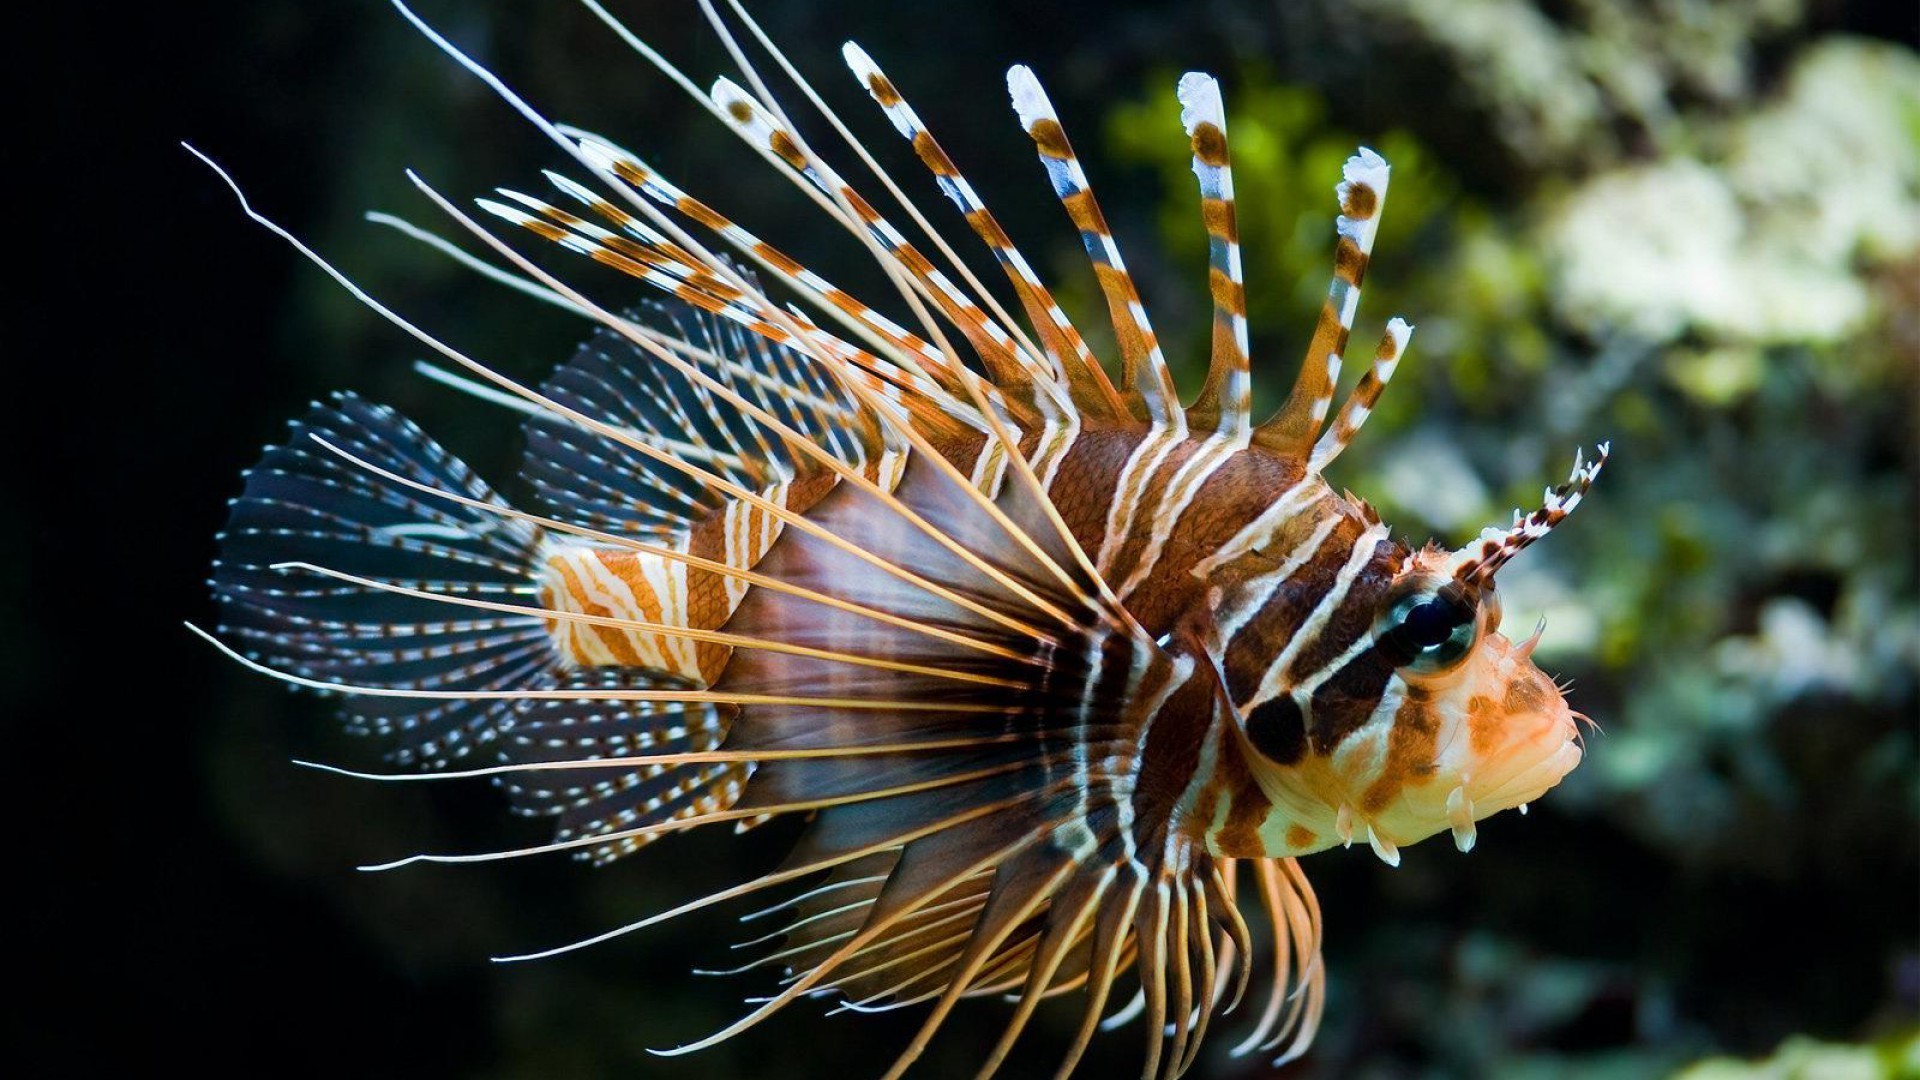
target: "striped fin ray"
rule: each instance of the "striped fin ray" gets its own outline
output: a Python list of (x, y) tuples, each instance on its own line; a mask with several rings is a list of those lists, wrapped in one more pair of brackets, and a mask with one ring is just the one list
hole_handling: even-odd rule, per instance
[[(641, 280), (709, 313), (720, 315), (777, 344), (798, 347), (803, 340), (813, 351), (845, 362), (846, 376), (858, 379), (887, 400), (902, 405), (935, 431), (969, 425), (970, 408), (957, 401), (949, 391), (883, 357), (875, 356), (819, 329), (795, 310), (784, 314), (794, 327), (783, 326), (755, 282), (743, 288), (725, 280), (709, 264), (574, 183), (551, 173), (547, 174), (572, 197), (590, 199), (592, 206), (646, 241), (638, 243), (528, 195), (503, 190), (501, 194), (534, 213), (484, 198), (478, 204), (490, 213), (571, 250)], [(731, 278), (745, 282), (732, 267), (724, 267)]]
[[(877, 350), (893, 350), (935, 383), (935, 388), (921, 390), (955, 415), (964, 418), (972, 412), (942, 353), (924, 341), (705, 204), (689, 196), (632, 153), (595, 134), (575, 128), (561, 128), (587, 158), (618, 182), (714, 231), (743, 256), (792, 285), (826, 311), (866, 335)], [(633, 217), (588, 192), (575, 198), (591, 198), (591, 208), (642, 238), (659, 235)]]
[[(571, 137), (564, 133), (495, 75), (461, 51), (398, 0), (393, 0), (397, 10), (437, 47), (483, 82), (518, 113), (562, 148), (590, 167), (599, 168)], [(554, 294), (627, 334), (644, 347), (655, 348), (632, 328), (553, 276), (544, 272), (482, 229), (457, 207), (416, 177), (416, 185), (441, 209)], [(1079, 580), (1058, 562), (1042, 553), (1037, 543), (1024, 532), (1010, 527), (993, 503), (968, 488), (977, 506), (1006, 530), (1009, 536), (1035, 555), (1053, 577), (1072, 584), (1077, 594), (1097, 598), (1110, 606), (1103, 614), (1109, 622), (1124, 619), (1124, 613), (1111, 610), (1118, 605), (1091, 569), (1089, 561), (1077, 545), (1069, 544), (1073, 567), (1092, 581)], [(494, 382), (523, 394), (524, 389), (464, 357), (419, 330), (358, 290), (321, 260), (316, 260), (345, 285), (395, 323), (457, 362)], [(934, 458), (950, 476), (964, 480), (952, 464), (934, 450), (923, 435), (908, 424), (894, 423), (888, 426), (918, 451)], [(705, 256), (702, 249), (643, 199), (635, 199), (633, 204), (649, 213), (659, 225), (690, 251)], [(996, 388), (981, 388), (964, 366), (955, 371), (979, 409), (991, 410)], [(972, 565), (982, 565), (962, 548), (955, 547), (944, 537), (931, 532), (926, 525), (897, 503), (890, 508), (906, 517), (924, 532), (959, 553)], [(1021, 454), (1012, 453), (1015, 470), (1038, 495), (1038, 483)], [(985, 417), (994, 436), (1013, 449), (1013, 439), (1002, 430), (1003, 425), (996, 416)], [(1044, 515), (1054, 532), (1066, 536), (1066, 524), (1049, 504)], [(642, 51), (692, 93), (692, 85), (649, 50)], [(750, 101), (740, 98), (756, 128), (764, 123), (764, 113)], [(793, 319), (774, 310), (761, 298), (763, 313), (793, 327)], [(720, 31), (730, 50), (738, 52), (731, 36), (706, 7), (710, 19)], [(660, 348), (655, 355), (664, 362), (678, 367), (683, 361)], [(864, 482), (857, 474), (836, 466), (834, 471), (857, 484)], [(865, 391), (857, 379), (848, 383), (849, 389), (866, 402)], [(839, 373), (829, 357), (815, 355), (809, 348), (801, 350)], [(800, 450), (818, 453), (817, 449), (802, 440), (794, 445)], [(258, 215), (251, 215), (284, 236), (288, 235)], [(779, 428), (782, 438), (791, 438), (790, 429)], [(712, 269), (717, 264), (709, 257), (704, 259)], [(312, 253), (294, 241), (311, 258)], [(882, 260), (891, 272), (895, 267)], [(801, 339), (811, 341), (802, 330)], [(903, 568), (889, 569), (892, 574)], [(762, 147), (763, 154), (773, 152)]]
[(1309, 461), (1309, 470), (1318, 473), (1347, 447), (1367, 420), (1397, 368), (1412, 334), (1414, 326), (1397, 317), (1389, 320), (1369, 370), (1354, 387), (1333, 421), (1315, 445)]
[(478, 200), (484, 210), (573, 251), (639, 279), (702, 311), (721, 316), (776, 344), (798, 348), (802, 337), (811, 349), (847, 362), (841, 366), (849, 378), (856, 378), (887, 400), (902, 404), (936, 430), (953, 427), (962, 409), (947, 393), (916, 375), (850, 345), (791, 312), (786, 314), (799, 325), (799, 335), (769, 319), (766, 309), (753, 301), (745, 291), (717, 279), (710, 271), (685, 269), (675, 258), (644, 247), (529, 196), (513, 194), (514, 200), (540, 208), (542, 217), (487, 199)]
[[(523, 605), (536, 602), (526, 559), (540, 534), (527, 525), (420, 495), (380, 481), (322, 448), (312, 437), (325, 438), (402, 475), (493, 505), (498, 497), (460, 462), (391, 410), (342, 393), (293, 423), (287, 443), (268, 448), (233, 505), (212, 581), (224, 633), (258, 662), (323, 682), (454, 690), (499, 685), (544, 686), (550, 645), (542, 622), (534, 615), (450, 611), (442, 604), (337, 582), (312, 582), (274, 569), (290, 561), (324, 562), (427, 592)], [(418, 701), (354, 698), (343, 710), (348, 729), (390, 738), (393, 761), (438, 769), (495, 740), (511, 723), (510, 711), (499, 701)]]
[(1056, 365), (1058, 378), (1062, 380), (1083, 417), (1110, 418), (1125, 415), (1125, 408), (1098, 361), (1052, 295), (898, 89), (864, 50), (850, 41), (843, 46), (843, 58), (902, 137), (906, 138), (935, 178), (940, 190), (952, 201), (1001, 266)]
[[(599, 307), (578, 292), (536, 266), (484, 230), (437, 191), (416, 181), (421, 190), (442, 210), (533, 277), (655, 355), (658, 360), (680, 370), (745, 411), (789, 443), (796, 451), (804, 451), (843, 478), (877, 492), (873, 480), (833, 460), (825, 450), (815, 446), (768, 414), (742, 401), (728, 389), (648, 338), (629, 323)], [(616, 434), (610, 427), (540, 396), (446, 346), (357, 291), (382, 314), (456, 362), (535, 403), (603, 434)], [(939, 532), (900, 503), (879, 492), (889, 511), (910, 521), (920, 531), (976, 567), (982, 567), (1002, 585), (1018, 592), (1023, 588), (983, 562), (955, 540)], [(984, 509), (1004, 531), (1002, 535), (1018, 541), (1037, 554), (1041, 550), (1031, 537), (1007, 523), (990, 501), (963, 485), (975, 506)], [(784, 514), (781, 508), (748, 490), (723, 484), (735, 498), (746, 500), (807, 531), (820, 531), (803, 516)], [(923, 454), (934, 458), (949, 475), (965, 480), (952, 465), (929, 448), (923, 436), (897, 418), (887, 429), (923, 449)], [(891, 575), (915, 582), (919, 587), (937, 595), (952, 595), (950, 591), (902, 566), (893, 565), (869, 556), (869, 561)], [(640, 442), (624, 440), (632, 448), (691, 472), (702, 472), (698, 466), (674, 458)], [(492, 77), (423, 24), (418, 24), (444, 49), (488, 79)], [(1057, 560), (1042, 554), (1041, 561), (1054, 578), (1064, 582), (1075, 581)], [(543, 125), (547, 123), (496, 80), (491, 84), (523, 110), (523, 114)], [(1088, 565), (1084, 555), (1075, 548), (1073, 563), (1084, 569)], [(1054, 531), (1064, 536), (1064, 526), (1055, 514), (1050, 516)], [(567, 145), (563, 136), (546, 124), (553, 137)], [(1084, 582), (1076, 582), (1076, 588), (1084, 595), (1087, 587)], [(858, 381), (847, 383), (849, 389), (857, 392)], [(1110, 610), (1107, 617), (1118, 617)]]
[[(771, 162), (830, 191), (843, 209), (869, 226), (868, 244), (883, 267), (899, 286), (901, 269), (912, 274), (921, 293), (933, 298), (951, 320), (957, 306), (962, 317), (956, 321), (991, 372), (995, 367), (992, 351), (981, 348), (980, 335), (988, 335), (996, 345), (1008, 337), (1006, 331), (991, 321), (967, 295), (957, 290), (846, 183), (812, 157), (803, 140), (770, 117), (786, 118), (710, 1), (702, 0), (702, 11), (761, 96), (760, 103), (748, 99), (723, 78), (715, 84), (713, 105), (722, 107), (751, 145), (760, 134), (768, 141), (760, 151)], [(961, 366), (956, 372), (983, 416), (990, 435), (987, 461), (996, 449), (1003, 451), (1019, 483), (1028, 486), (1044, 505), (1043, 520), (1066, 544), (1070, 558), (1065, 563), (1046, 553), (1025, 531), (1012, 527), (989, 498), (977, 504), (1078, 596), (1101, 607), (1104, 620), (1117, 626), (1131, 622), (1047, 498), (1014, 433), (1009, 433), (1003, 404), (1028, 407), (1044, 421), (1043, 445), (1079, 431), (1079, 420), (1065, 392), (1048, 377), (1035, 349), (1024, 338), (1007, 346), (1021, 373), (1001, 369), (988, 387)], [(794, 82), (967, 281), (979, 289), (987, 305), (1009, 325), (1018, 328), (891, 179), (736, 0), (728, 0), (734, 12)], [(915, 300), (914, 289), (900, 289), (944, 351), (950, 351), (931, 316)], [(958, 479), (954, 466), (910, 431), (905, 433), (920, 451), (931, 452), (942, 468)], [(719, 100), (727, 93), (735, 98), (729, 107)], [(1038, 390), (1029, 397), (1019, 392), (1029, 387)], [(878, 241), (897, 240), (885, 250)]]
[(739, 86), (724, 78), (715, 81), (710, 96), (745, 140), (768, 153), (776, 165), (827, 196), (843, 198), (873, 243), (910, 276), (921, 296), (931, 302), (972, 347), (988, 371), (994, 386), (1011, 406), (1028, 414), (1023, 420), (1029, 425), (1036, 417), (1064, 415), (1072, 406), (1055, 382), (1050, 364), (1028, 352), (963, 289), (959, 288), (847, 182), (807, 152), (795, 137)]
[(1217, 80), (1203, 73), (1189, 72), (1177, 84), (1182, 123), (1192, 145), (1193, 163), (1202, 198), (1202, 215), (1209, 241), (1209, 286), (1214, 305), (1211, 355), (1206, 380), (1199, 396), (1187, 411), (1190, 427), (1209, 428), (1236, 440), (1246, 439), (1250, 425), (1250, 362), (1245, 290), (1235, 211), (1235, 198), (1226, 130), (1225, 112)]
[[(591, 241), (593, 246), (614, 252), (648, 267), (652, 267), (723, 303), (739, 302), (745, 294), (707, 269), (690, 253), (660, 233), (608, 203), (583, 186), (550, 169), (542, 173), (562, 192), (612, 221), (633, 238), (619, 235), (533, 196), (505, 188), (496, 189), (498, 194)], [(573, 240), (567, 237), (548, 237), (564, 244)]]
[(1162, 426), (1184, 428), (1184, 419), (1173, 379), (1138, 292), (1085, 175), (1051, 103), (1031, 69), (1015, 65), (1007, 74), (1008, 89), (1019, 121), (1033, 139), (1053, 187), (1079, 233), (1095, 268), (1121, 348), (1123, 362), (1122, 393), (1137, 396), (1145, 419)]
[(1331, 404), (1360, 295), (1387, 192), (1390, 170), (1387, 162), (1371, 149), (1363, 147), (1343, 165), (1343, 180), (1335, 187), (1340, 209), (1336, 222), (1337, 241), (1332, 279), (1296, 382), (1279, 411), (1255, 430), (1254, 441), (1277, 452), (1304, 459), (1308, 457)]
[[(922, 232), (958, 275), (975, 293), (954, 295), (960, 303), (984, 307), (1017, 342), (1013, 357), (1038, 385), (1040, 399), (1034, 404), (1054, 422), (1062, 421), (1058, 388), (1042, 361), (1047, 353), (1027, 337), (1020, 326), (975, 275), (878, 162), (763, 29), (740, 0), (726, 0), (734, 15), (793, 84)], [(713, 0), (701, 0), (702, 12), (758, 94), (761, 106), (784, 127), (794, 146), (807, 156), (813, 155), (738, 42), (726, 20), (721, 17)], [(832, 186), (840, 209), (864, 220), (877, 216), (843, 178), (817, 159), (814, 164)], [(903, 269), (919, 278), (921, 269), (908, 262), (925, 262), (915, 254), (906, 262), (900, 256), (909, 249), (903, 240), (895, 249), (874, 251), (891, 276)], [(890, 232), (892, 227), (881, 221), (880, 226)]]
[[(1035, 595), (983, 561), (955, 539), (939, 531), (875, 485), (874, 480), (852, 470), (766, 413), (746, 402), (709, 376), (524, 258), (489, 233), (432, 188), (415, 181), (436, 206), (537, 280), (650, 352), (663, 363), (675, 368), (751, 415), (799, 451), (804, 451), (853, 485), (878, 497), (889, 513), (905, 519), (919, 532), (990, 576), (1002, 586), (1033, 599)], [(844, 544), (829, 531), (750, 490), (730, 484), (699, 465), (678, 459), (577, 411), (539, 395), (449, 347), (385, 308), (303, 247), (315, 261), (391, 321), (457, 363), (541, 407), (700, 478), (810, 534), (832, 539), (882, 572), (936, 596), (949, 598), (994, 620), (1016, 627), (1021, 625), (993, 608), (971, 600), (908, 568)], [(1005, 533), (1038, 553), (1039, 545), (1009, 524), (994, 506), (968, 487), (951, 464), (927, 451), (949, 475), (958, 477), (975, 507), (984, 507)], [(442, 48), (474, 70), (538, 124), (546, 122), (496, 80), (423, 24), (417, 24)], [(895, 420), (890, 429), (923, 446), (927, 445), (911, 428)], [(1046, 567), (1060, 582), (1071, 580), (1052, 558), (1041, 556)], [(255, 214), (254, 218), (286, 237), (270, 220)], [(564, 142), (566, 138), (546, 125), (553, 137)], [(848, 389), (857, 392), (858, 382), (848, 382)]]
[[(779, 439), (772, 439), (739, 410), (671, 368), (655, 363), (622, 335), (601, 326), (541, 388), (542, 395), (682, 457), (700, 462), (740, 487), (763, 489), (812, 470)], [(680, 471), (552, 414), (535, 412), (526, 423), (528, 445), (521, 471), (560, 518), (596, 529), (671, 537), (724, 506), (724, 496)], [(827, 386), (789, 351), (688, 304), (654, 305), (632, 320), (657, 325), (716, 361), (709, 365), (721, 382), (815, 440), (851, 466), (862, 467), (877, 450), (880, 438), (870, 418), (836, 386)]]

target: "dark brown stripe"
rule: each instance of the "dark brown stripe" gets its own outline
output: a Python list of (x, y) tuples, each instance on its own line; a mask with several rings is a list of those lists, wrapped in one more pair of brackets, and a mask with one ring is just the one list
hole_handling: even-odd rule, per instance
[(724, 229), (728, 224), (727, 220), (703, 204), (690, 198), (683, 197), (677, 201), (676, 208), (682, 213), (711, 229), (718, 230)]
[(1210, 235), (1219, 237), (1229, 242), (1237, 242), (1237, 232), (1234, 205), (1231, 201), (1213, 198), (1205, 198), (1201, 207), (1204, 226)]
[[(624, 256), (603, 248), (593, 248), (588, 253), (593, 260), (620, 270), (632, 276), (643, 279), (647, 277), (648, 271), (646, 267)], [(707, 296), (703, 293), (698, 293), (702, 298), (699, 303), (711, 305), (708, 309), (716, 312), (725, 306), (722, 302)], [(693, 291), (691, 286), (682, 285), (675, 288), (676, 293), (683, 291)]]
[(890, 81), (882, 74), (875, 72), (868, 76), (868, 85), (877, 102), (884, 107), (890, 108), (899, 104), (902, 98)]
[(698, 271), (691, 278), (693, 282), (714, 295), (729, 301), (736, 301), (744, 297), (745, 292), (721, 280), (710, 272)]
[(1367, 721), (1379, 704), (1396, 669), (1394, 664), (1377, 648), (1369, 648), (1349, 662), (1314, 691), (1309, 708), (1309, 736), (1313, 752), (1326, 755)]
[(1030, 129), (1030, 134), (1043, 154), (1058, 159), (1069, 159), (1074, 156), (1063, 129), (1057, 121), (1052, 119), (1042, 119), (1036, 121)]
[(1335, 273), (1340, 279), (1357, 287), (1362, 283), (1367, 267), (1369, 256), (1362, 251), (1354, 240), (1343, 235), (1337, 242), (1335, 257)]
[(958, 170), (930, 134), (923, 130), (916, 133), (913, 138), (912, 143), (914, 150), (931, 171), (941, 177), (951, 177), (957, 175)]
[(866, 200), (850, 189), (843, 186), (841, 192), (855, 212), (864, 223), (871, 225), (881, 220), (881, 216)]
[[(1104, 291), (1117, 294), (1122, 303), (1137, 302), (1140, 298), (1130, 277), (1127, 273), (1104, 262), (1097, 262), (1095, 266), (1096, 274)], [(1124, 336), (1139, 337), (1139, 330), (1131, 311), (1122, 311), (1115, 321), (1120, 324), (1115, 330)]]
[(773, 130), (769, 138), (769, 144), (772, 150), (795, 169), (804, 169), (808, 161), (797, 145), (787, 133), (779, 130)]
[(1407, 552), (1403, 546), (1390, 539), (1382, 539), (1376, 545), (1373, 553), (1352, 581), (1348, 590), (1315, 639), (1297, 653), (1286, 674), (1287, 683), (1299, 685), (1343, 654), (1373, 627), (1382, 600)]
[(1125, 580), (1146, 554), (1151, 538), (1151, 533), (1163, 513), (1168, 512), (1167, 500), (1173, 480), (1182, 467), (1196, 455), (1201, 445), (1198, 441), (1186, 439), (1177, 443), (1151, 464), (1152, 472), (1144, 477), (1128, 533), (1115, 551), (1107, 572), (1110, 581), (1117, 583)]
[(1137, 784), (1132, 798), (1136, 842), (1147, 845), (1158, 839), (1173, 819), (1175, 809), (1199, 768), (1201, 751), (1218, 706), (1217, 691), (1211, 666), (1203, 661), (1194, 664), (1191, 673), (1148, 720), (1147, 740), (1142, 750)]
[(527, 218), (522, 223), (524, 227), (550, 241), (559, 242), (568, 235), (566, 231), (547, 222), (532, 218)]
[(1244, 704), (1257, 690), (1268, 668), (1334, 586), (1338, 572), (1345, 563), (1362, 528), (1356, 521), (1341, 521), (1306, 562), (1276, 588), (1264, 605), (1228, 642), (1224, 663), (1229, 691), (1236, 704)]
[(1229, 162), (1226, 138), (1222, 130), (1210, 122), (1202, 122), (1196, 126), (1192, 136), (1192, 145), (1195, 156), (1206, 165), (1214, 167), (1225, 167)]
[(1367, 183), (1357, 181), (1348, 183), (1346, 196), (1341, 209), (1342, 215), (1355, 220), (1364, 220), (1372, 218), (1378, 209), (1378, 195)]
[(966, 219), (983, 241), (997, 249), (1010, 249), (1013, 245), (1011, 239), (988, 212), (982, 209), (967, 212)]
[[(1067, 523), (1075, 541), (1087, 552), (1098, 552), (1104, 541), (1107, 512), (1114, 498), (1119, 476), (1128, 459), (1145, 435), (1144, 431), (1112, 428), (1088, 428), (1078, 436), (1061, 459), (1049, 488), (1049, 497)], [(1151, 633), (1163, 633), (1167, 628), (1147, 624)]]
[[(934, 270), (933, 264), (915, 249), (902, 245), (892, 249), (892, 253), (917, 276), (926, 277), (931, 275)], [(936, 291), (936, 296), (943, 302), (951, 302), (945, 293)]]
[(759, 256), (782, 273), (789, 276), (798, 276), (804, 269), (801, 263), (763, 243), (756, 245), (755, 250)]
[(1083, 189), (1069, 194), (1061, 199), (1074, 225), (1083, 231), (1105, 234), (1109, 231), (1102, 214), (1090, 191)]

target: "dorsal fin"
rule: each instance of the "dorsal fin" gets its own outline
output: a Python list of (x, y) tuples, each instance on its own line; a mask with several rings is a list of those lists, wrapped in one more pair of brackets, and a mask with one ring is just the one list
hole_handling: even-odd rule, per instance
[(1097, 360), (1052, 295), (898, 89), (860, 47), (850, 41), (842, 47), (846, 63), (934, 176), (942, 192), (953, 202), (1002, 267), (1057, 368), (1057, 374), (1084, 417), (1111, 418), (1126, 415), (1123, 403)]
[[(771, 438), (738, 409), (670, 367), (656, 363), (623, 335), (601, 326), (542, 386), (542, 394), (689, 461), (696, 461), (735, 484), (758, 490), (816, 469), (783, 441)], [(616, 441), (548, 413), (534, 412), (526, 424), (528, 446), (521, 472), (560, 518), (614, 533), (672, 535), (715, 510), (724, 500), (685, 474)], [(784, 345), (773, 344), (707, 312), (681, 302), (661, 302), (631, 315), (634, 322), (656, 327), (706, 358), (705, 366), (721, 383), (832, 451), (843, 463), (860, 468), (879, 451), (881, 439), (872, 416)]]
[[(564, 131), (576, 141), (582, 153), (618, 181), (629, 185), (641, 194), (709, 228), (746, 257), (792, 284), (824, 310), (854, 324), (853, 329), (877, 336), (876, 347), (896, 349), (941, 387), (956, 406), (965, 395), (945, 357), (925, 340), (903, 328), (708, 205), (690, 196), (632, 153), (602, 137), (570, 127)], [(613, 208), (623, 219), (631, 217)]]
[(1235, 210), (1235, 198), (1226, 131), (1225, 113), (1217, 80), (1209, 75), (1189, 71), (1178, 84), (1182, 123), (1192, 144), (1194, 170), (1202, 197), (1202, 215), (1209, 241), (1209, 287), (1213, 302), (1212, 348), (1206, 380), (1196, 402), (1187, 410), (1190, 427), (1213, 430), (1235, 439), (1245, 439), (1250, 429), (1250, 364), (1245, 292)]
[(808, 153), (799, 141), (745, 91), (724, 77), (715, 82), (710, 95), (744, 139), (769, 151), (772, 158), (822, 192), (843, 199), (877, 245), (916, 281), (922, 293), (968, 341), (1011, 406), (1026, 414), (1023, 423), (1070, 407), (1043, 358), (1031, 355), (963, 290), (958, 287), (849, 184)]
[(1369, 370), (1355, 386), (1334, 419), (1315, 445), (1309, 464), (1310, 472), (1320, 472), (1346, 448), (1367, 420), (1397, 368), (1414, 328), (1402, 319), (1396, 317), (1389, 320)]
[(1123, 366), (1121, 390), (1137, 399), (1145, 419), (1159, 426), (1184, 427), (1177, 391), (1136, 287), (1049, 98), (1030, 69), (1019, 64), (1007, 72), (1008, 89), (1021, 124), (1033, 138), (1054, 189), (1078, 231), (1095, 269), (1121, 347)]
[(1342, 362), (1387, 191), (1390, 170), (1385, 160), (1364, 146), (1344, 164), (1342, 181), (1336, 188), (1339, 204), (1335, 265), (1329, 291), (1294, 386), (1278, 412), (1255, 430), (1254, 441), (1279, 453), (1303, 459), (1307, 458), (1331, 405)]
[[(485, 211), (662, 290), (683, 303), (728, 320), (777, 345), (794, 346), (801, 342), (794, 332), (771, 321), (776, 312), (755, 284), (750, 292), (724, 282), (709, 268), (686, 265), (664, 248), (635, 242), (528, 195), (507, 191), (506, 195), (535, 213), (485, 198), (477, 202)], [(887, 399), (903, 406), (931, 430), (978, 429), (977, 413), (927, 377), (892, 360), (869, 353), (824, 330), (794, 311), (784, 313), (799, 329), (807, 348), (841, 362), (843, 371)]]

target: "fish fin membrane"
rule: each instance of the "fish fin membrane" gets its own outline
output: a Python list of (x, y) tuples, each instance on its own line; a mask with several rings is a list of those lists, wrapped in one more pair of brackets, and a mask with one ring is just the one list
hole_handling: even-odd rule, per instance
[[(580, 689), (581, 698), (542, 698), (515, 702), (512, 730), (500, 746), (503, 763), (517, 764), (665, 755), (713, 750), (724, 740), (732, 710), (714, 703), (609, 700), (605, 691), (696, 688), (694, 683), (638, 668), (607, 667), (571, 670), (559, 678), (557, 689)], [(662, 833), (630, 834), (632, 830), (729, 808), (752, 771), (743, 761), (518, 771), (498, 780), (512, 797), (517, 814), (554, 818), (557, 842), (618, 833), (607, 844), (581, 847), (579, 857), (603, 864), (637, 850)]]
[[(761, 490), (813, 467), (734, 403), (655, 357), (616, 330), (602, 326), (542, 386), (543, 395), (661, 451), (749, 490)], [(548, 413), (528, 419), (522, 474), (556, 518), (603, 531), (668, 540), (722, 507), (727, 497), (686, 472), (618, 439)], [(811, 361), (714, 315), (679, 300), (647, 303), (627, 320), (680, 344), (686, 357), (714, 379), (856, 468), (867, 461), (875, 435), (863, 409)]]
[[(1086, 1010), (1096, 1018), (1114, 980), (1134, 966), (1165, 1020), (1176, 1015), (1183, 1031), (1199, 986), (1211, 985), (1197, 941), (1221, 932), (1221, 913), (1203, 914), (1195, 899), (1213, 875), (1212, 861), (1177, 801), (1231, 702), (1202, 646), (1177, 634), (1163, 647), (1139, 630), (1100, 617), (1085, 594), (1034, 566), (1034, 557), (951, 495), (949, 484), (915, 456), (895, 494), (1062, 614), (1052, 615), (951, 555), (844, 484), (808, 513), (852, 546), (924, 572), (956, 592), (1037, 627), (1048, 640), (1028, 636), (953, 603), (863, 572), (846, 552), (790, 530), (758, 565), (759, 572), (1014, 651), (1025, 659), (1012, 662), (905, 627), (885, 626), (772, 589), (751, 590), (728, 626), (735, 632), (1001, 680), (972, 685), (937, 673), (875, 670), (822, 656), (740, 650), (714, 685), (717, 694), (812, 696), (812, 701), (742, 703), (725, 745), (734, 751), (807, 750), (816, 755), (763, 760), (735, 810), (813, 813), (782, 873), (827, 872), (826, 881), (790, 900), (777, 947), (759, 962), (787, 972), (787, 990), (731, 1030), (742, 1030), (795, 996), (826, 996), (862, 1011), (940, 1000), (927, 1021), (929, 1032), (961, 996), (1014, 992), (1027, 1004), (1068, 988), (1087, 987)], [(996, 500), (1011, 522), (1064, 563), (1024, 485), (1008, 484)], [(889, 712), (843, 704), (862, 700), (909, 705)]]
[[(343, 392), (294, 421), (285, 443), (267, 448), (233, 505), (210, 583), (218, 605), (221, 635), (253, 660), (295, 676), (341, 684), (434, 691), (541, 689), (554, 681), (552, 640), (540, 617), (462, 607), (290, 569), (276, 571), (274, 564), (300, 562), (441, 596), (532, 606), (538, 601), (530, 563), (541, 534), (529, 524), (404, 487), (348, 461), (317, 439), (409, 480), (490, 504), (505, 505), (471, 470), (392, 409)], [(512, 700), (499, 698), (427, 699), (355, 695), (347, 699), (341, 713), (348, 730), (382, 737), (393, 761), (428, 770), (466, 759), (476, 746), (493, 743), (516, 722)]]

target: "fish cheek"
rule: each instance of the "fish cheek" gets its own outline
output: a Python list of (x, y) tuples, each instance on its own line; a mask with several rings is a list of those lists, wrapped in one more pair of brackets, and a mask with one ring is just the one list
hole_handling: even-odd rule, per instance
[(1314, 691), (1310, 705), (1309, 735), (1313, 752), (1323, 756), (1330, 755), (1345, 739), (1367, 723), (1383, 698), (1396, 669), (1377, 646), (1355, 657)]
[(1493, 757), (1501, 746), (1503, 721), (1507, 713), (1500, 702), (1490, 696), (1477, 694), (1469, 699), (1467, 706), (1467, 724), (1470, 750), (1477, 760), (1485, 761)]
[(1405, 789), (1426, 782), (1436, 771), (1434, 764), (1440, 723), (1436, 705), (1425, 692), (1411, 687), (1395, 713), (1389, 733), (1381, 774), (1360, 797), (1360, 808), (1368, 814), (1377, 814)]

